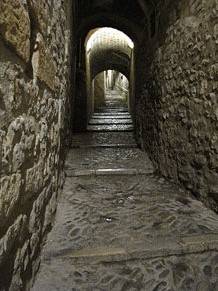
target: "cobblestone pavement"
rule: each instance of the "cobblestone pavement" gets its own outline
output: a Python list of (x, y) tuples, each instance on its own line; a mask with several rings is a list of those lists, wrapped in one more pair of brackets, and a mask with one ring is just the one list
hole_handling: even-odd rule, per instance
[(56, 220), (43, 251), (41, 267), (32, 291), (50, 291), (54, 290), (67, 291), (107, 291), (111, 290), (118, 291), (136, 290), (151, 291), (183, 291), (187, 290), (206, 291), (218, 291), (218, 216), (188, 193), (155, 174), (151, 162), (147, 156), (134, 146), (134, 140), (131, 132), (94, 132), (75, 135), (66, 162), (66, 170), (67, 176), (62, 194), (59, 198)]

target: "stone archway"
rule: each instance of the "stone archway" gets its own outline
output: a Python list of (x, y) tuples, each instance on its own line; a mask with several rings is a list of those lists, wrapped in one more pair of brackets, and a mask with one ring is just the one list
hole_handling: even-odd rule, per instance
[(87, 95), (87, 121), (90, 118), (94, 110), (94, 99), (92, 93), (92, 81), (96, 75), (102, 71), (109, 70), (116, 70), (121, 72), (129, 78), (130, 82), (130, 98), (128, 104), (129, 109), (131, 112), (134, 102), (134, 44), (130, 38), (122, 32), (118, 30), (111, 28), (98, 28), (98, 29), (90, 31), (86, 39), (85, 45), (86, 47), (86, 73)]

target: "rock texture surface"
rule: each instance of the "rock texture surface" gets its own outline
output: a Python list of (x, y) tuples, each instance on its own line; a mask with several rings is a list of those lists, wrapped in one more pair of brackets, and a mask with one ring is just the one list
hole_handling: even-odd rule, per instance
[(140, 97), (137, 102), (136, 115), (136, 125), (138, 140), (142, 147), (146, 149), (162, 174), (182, 183), (189, 189), (196, 193), (200, 198), (214, 209), (218, 210), (217, 204), (218, 198), (218, 120), (217, 116), (218, 101), (217, 97), (218, 91), (218, 65), (217, 61), (218, 37), (217, 31), (218, 23), (218, 5), (216, 0), (206, 1), (186, 1), (180, 0), (178, 4), (173, 1), (161, 1), (157, 9), (157, 33), (150, 40), (146, 46), (141, 51), (144, 57), (143, 67), (146, 63), (146, 69), (142, 68), (144, 75), (141, 80), (143, 87)]
[(52, 218), (56, 208), (56, 198), (61, 179), (60, 174), (60, 158), (59, 154), (62, 147), (60, 143), (60, 137), (65, 126), (65, 106), (69, 101), (70, 60), (71, 50), (70, 38), (71, 32), (71, 8), (70, 1), (50, 1), (2, 0), (0, 7), (0, 290), (23, 290), (29, 286), (31, 277), (35, 274), (38, 268), (38, 255), (45, 236), (51, 225)]
[(93, 91), (94, 97), (93, 95), (94, 102), (94, 106), (95, 110), (97, 108), (105, 105), (105, 75), (103, 71), (102, 73), (98, 74), (93, 81), (94, 84), (93, 85), (94, 88), (93, 89), (94, 93)]
[[(152, 164), (144, 152), (133, 146), (134, 139), (131, 132), (114, 132), (95, 132), (74, 136), (71, 150), (68, 155), (66, 166), (66, 172), (67, 176), (62, 195), (60, 196), (55, 224), (43, 251), (42, 264), (32, 291), (63, 290), (85, 291), (100, 290), (108, 291), (147, 290), (151, 291), (166, 290), (185, 291), (217, 290), (218, 284), (217, 276), (218, 264), (217, 244), (218, 240), (218, 220), (217, 215), (188, 193), (154, 174)], [(94, 172), (89, 170), (94, 168), (98, 169)]]
[(29, 61), (30, 57), (30, 33), (31, 35), (30, 20), (28, 10), (26, 9), (27, 1), (3, 0), (1, 4), (0, 11), (0, 33), (3, 37), (6, 43), (12, 46), (15, 51), (26, 61)]

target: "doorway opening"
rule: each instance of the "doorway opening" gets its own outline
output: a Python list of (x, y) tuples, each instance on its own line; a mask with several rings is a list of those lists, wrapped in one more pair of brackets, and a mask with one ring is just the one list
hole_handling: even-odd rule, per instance
[(100, 73), (93, 79), (92, 84), (92, 93), (94, 101), (94, 112), (100, 108), (104, 106), (109, 107), (124, 107), (129, 108), (129, 81), (122, 73), (115, 70), (107, 70)]
[(133, 131), (133, 125), (131, 116), (129, 112), (129, 82), (127, 78), (120, 72), (113, 70), (107, 70), (100, 73), (93, 79), (92, 84), (92, 94), (94, 102), (94, 110), (90, 120), (89, 121), (87, 128), (90, 131)]
[(135, 86), (134, 69), (134, 44), (128, 36), (122, 32), (113, 28), (106, 27), (102, 28), (97, 28), (90, 31), (86, 37), (85, 46), (86, 68), (87, 103), (87, 126), (93, 117), (93, 114), (97, 111), (102, 110), (102, 108), (115, 111), (124, 110), (131, 115), (134, 107), (134, 90)]

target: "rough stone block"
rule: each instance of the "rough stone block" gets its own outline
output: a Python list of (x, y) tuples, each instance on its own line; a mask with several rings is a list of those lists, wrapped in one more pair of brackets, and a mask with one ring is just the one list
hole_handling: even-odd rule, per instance
[(16, 220), (12, 226), (10, 226), (6, 234), (0, 241), (0, 267), (8, 257), (8, 256), (13, 248), (16, 246), (14, 245), (19, 243), (18, 242), (23, 240), (25, 236), (25, 234), (27, 218), (26, 216), (20, 215)]
[(27, 170), (26, 177), (26, 184), (25, 191), (31, 193), (36, 193), (40, 190), (39, 189), (43, 187), (44, 183), (43, 175), (44, 169), (44, 161), (40, 161), (39, 163), (34, 166), (34, 167)]
[(51, 227), (54, 217), (55, 211), (56, 213), (57, 201), (56, 193), (53, 193), (52, 197), (51, 198), (49, 203), (46, 208), (45, 216), (43, 228), (43, 233), (45, 233), (47, 229)]
[(14, 262), (13, 275), (11, 285), (9, 291), (21, 290), (23, 286), (22, 274), (23, 270), (26, 271), (27, 269), (28, 264), (30, 261), (29, 255), (28, 252), (28, 241), (26, 241), (23, 246), (22, 248), (19, 248), (16, 254), (15, 260)]
[(16, 0), (1, 0), (0, 11), (0, 33), (8, 44), (15, 49), (15, 50), (20, 57), (27, 62), (29, 61), (30, 57), (30, 21), (28, 13), (23, 3), (26, 3), (26, 1)]
[(51, 194), (51, 187), (49, 184), (48, 188), (43, 190), (34, 203), (33, 206), (30, 217), (29, 226), (29, 232), (33, 234), (34, 233), (38, 233), (39, 235), (42, 231), (43, 225), (43, 216), (44, 206), (48, 204), (49, 202), (49, 197)]
[(33, 69), (34, 81), (37, 82), (37, 78), (46, 83), (46, 85), (52, 90), (56, 89), (55, 88), (55, 84), (56, 68), (54, 63), (47, 49), (46, 48), (45, 42), (42, 35), (38, 32), (35, 44), (34, 51), (32, 58), (32, 65)]
[(6, 216), (10, 215), (15, 208), (17, 204), (18, 200), (20, 196), (21, 179), (21, 175), (19, 174), (14, 174), (11, 176), (7, 176), (3, 177), (0, 181), (0, 217), (3, 216), (8, 217)]
[(33, 258), (39, 245), (40, 241), (39, 235), (35, 233), (33, 233), (31, 237), (30, 242), (31, 256), (30, 254), (32, 260), (32, 258)]
[(39, 29), (43, 35), (46, 35), (47, 32), (48, 18), (49, 9), (47, 1), (43, 0), (30, 0), (29, 3), (29, 7), (32, 13), (32, 16), (36, 25), (37, 25)]

